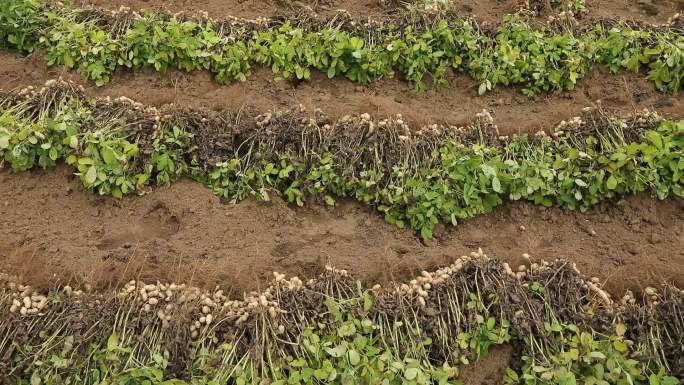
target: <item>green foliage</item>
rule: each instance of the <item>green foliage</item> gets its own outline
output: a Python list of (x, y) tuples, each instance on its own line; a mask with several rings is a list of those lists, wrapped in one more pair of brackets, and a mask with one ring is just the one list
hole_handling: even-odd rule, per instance
[(526, 23), (513, 18), (499, 28), (493, 50), (493, 68), (487, 72), (486, 81), (493, 86), (500, 84), (520, 84), (524, 86), (523, 92), (528, 95), (533, 95), (541, 91), (564, 90), (573, 90), (578, 79), (582, 78), (591, 67), (592, 60), (587, 48), (588, 41), (568, 33), (561, 33), (548, 35), (541, 31), (535, 31)]
[(85, 360), (74, 359), (80, 352), (76, 351), (75, 340), (74, 336), (49, 336), (64, 346), (50, 346), (54, 350), (48, 360), (37, 360), (32, 363), (25, 374), (21, 376), (17, 383), (19, 385), (186, 385), (184, 381), (164, 379), (164, 374), (168, 361), (160, 354), (156, 353), (152, 355), (149, 365), (130, 361), (134, 356), (132, 347), (123, 345), (117, 331), (113, 331), (102, 345), (94, 345), (89, 347)]
[(95, 21), (77, 22), (68, 18), (57, 20), (54, 26), (45, 36), (40, 38), (40, 42), (47, 50), (45, 55), (48, 65), (62, 65), (70, 69), (75, 69), (85, 79), (92, 80), (99, 86), (107, 84), (117, 65), (117, 54), (118, 44), (105, 31), (98, 27)]
[(43, 168), (53, 167), (59, 159), (63, 159), (77, 148), (79, 130), (84, 121), (88, 119), (89, 111), (76, 104), (63, 103), (55, 112), (53, 117), (43, 115), (36, 121), (24, 118), (21, 110), (17, 108), (4, 109), (0, 115), (0, 158), (8, 162), (13, 170), (20, 171), (26, 171), (38, 165)]
[[(466, 73), (479, 83), (479, 94), (484, 93), (500, 85), (519, 85), (526, 95), (558, 90), (572, 90), (580, 79), (597, 64), (606, 65), (611, 71), (648, 69), (648, 77), (663, 91), (679, 92), (684, 74), (684, 36), (676, 30), (636, 29), (619, 23), (607, 31), (600, 27), (585, 27), (573, 32), (532, 25), (521, 16), (507, 16), (494, 35), (481, 32), (473, 19), (444, 19), (427, 26), (408, 26), (401, 29), (391, 25), (374, 30), (327, 25), (319, 27), (295, 25), (288, 21), (265, 28), (229, 33), (216, 28), (209, 22), (183, 21), (151, 14), (133, 22), (130, 27), (114, 34), (100, 27), (96, 19), (83, 20), (78, 11), (67, 8), (55, 16), (39, 0), (23, 0), (0, 10), (0, 41), (24, 53), (39, 48), (45, 48), (48, 65), (65, 65), (100, 85), (106, 84), (118, 66), (136, 69), (149, 66), (160, 72), (174, 67), (185, 71), (205, 69), (211, 71), (219, 82), (225, 84), (246, 79), (255, 65), (267, 66), (281, 78), (309, 79), (313, 70), (321, 71), (330, 77), (343, 76), (355, 82), (366, 83), (378, 78), (399, 74), (421, 89), (428, 78), (435, 84), (445, 84), (451, 71)], [(568, 7), (576, 10), (576, 4)]]
[(140, 177), (140, 181), (145, 181), (150, 178), (154, 178), (157, 185), (169, 185), (174, 180), (185, 174), (189, 174), (194, 165), (195, 161), (191, 159), (189, 164), (184, 161), (186, 155), (193, 152), (196, 149), (193, 143), (194, 134), (186, 132), (178, 126), (164, 123), (156, 133), (153, 143), (153, 150), (145, 175)]
[(421, 384), (455, 384), (451, 379), (455, 377), (457, 370), (446, 365), (438, 369), (433, 367), (429, 362), (409, 357), (398, 357), (396, 352), (384, 346), (376, 324), (371, 319), (358, 319), (345, 311), (332, 301), (328, 301), (327, 306), (335, 318), (335, 327), (331, 331), (323, 322), (307, 328), (303, 331), (300, 343), (304, 354), (300, 357), (289, 362), (290, 369), (285, 378), (275, 380), (272, 384), (344, 384), (348, 383), (365, 384), (373, 383), (414, 385)]
[(173, 19), (169, 21), (164, 21), (152, 14), (134, 23), (124, 34), (118, 43), (118, 63), (129, 68), (140, 68), (144, 66), (152, 66), (158, 71), (165, 71), (172, 65), (177, 68), (187, 71), (202, 69), (209, 69), (213, 50), (218, 46), (221, 40), (210, 24), (200, 24), (190, 21), (183, 22)]
[(81, 156), (71, 155), (66, 159), (67, 164), (74, 165), (78, 171), (77, 174), (86, 188), (98, 191), (100, 195), (111, 195), (118, 198), (135, 191), (139, 182), (143, 185), (149, 177), (145, 175), (136, 175), (130, 171), (129, 167), (132, 159), (138, 155), (139, 151), (136, 145), (117, 135), (115, 129), (107, 128), (85, 132), (80, 140), (81, 144), (78, 152)]
[(0, 0), (0, 46), (6, 46), (14, 48), (18, 53), (25, 54), (35, 51), (38, 47), (38, 37), (41, 29), (45, 27), (54, 16), (52, 13), (45, 9), (44, 4), (41, 0)]
[(597, 41), (596, 46), (597, 61), (602, 64), (606, 65), (611, 72), (615, 73), (624, 68), (630, 71), (638, 72), (649, 59), (644, 49), (648, 42), (650, 35), (647, 31), (634, 30), (630, 28), (618, 28), (617, 27), (609, 30), (605, 36)]
[(460, 26), (463, 30), (449, 28), (445, 20), (440, 20), (432, 30), (416, 31), (411, 27), (404, 31), (402, 38), (394, 39), (387, 45), (386, 52), (390, 62), (410, 81), (414, 83), (419, 88), (424, 88), (423, 79), (426, 74), (430, 74), (435, 84), (446, 84), (445, 79), (449, 69), (460, 70), (463, 62), (462, 47), (471, 44), (477, 44), (473, 32), (472, 25), (466, 21)]
[(678, 36), (667, 34), (657, 36), (658, 44), (654, 47), (645, 51), (649, 57), (657, 58), (657, 60), (651, 60), (649, 64), (650, 69), (648, 78), (656, 83), (657, 87), (663, 91), (680, 92), (684, 78), (684, 37), (680, 35)]
[(147, 182), (149, 175), (132, 171), (131, 167), (134, 159), (139, 153), (137, 146), (127, 140), (127, 134), (112, 121), (110, 126), (99, 127), (93, 122), (90, 110), (79, 103), (77, 99), (69, 99), (63, 101), (55, 110), (52, 117), (42, 113), (37, 120), (26, 119), (18, 108), (3, 109), (0, 115), (0, 158), (9, 163), (10, 167), (16, 171), (25, 171), (37, 166), (47, 168), (55, 166), (59, 160), (75, 167), (84, 187), (97, 191), (100, 195), (110, 195), (120, 198), (124, 195), (140, 190)]
[(524, 364), (520, 373), (508, 369), (504, 385), (520, 384), (531, 385), (572, 385), (576, 384), (597, 385), (647, 385), (661, 384), (676, 385), (680, 382), (674, 377), (665, 375), (663, 370), (647, 376), (645, 368), (643, 364), (629, 357), (628, 341), (624, 339), (625, 325), (617, 324), (615, 335), (605, 336), (595, 333), (579, 330), (574, 324), (563, 327), (559, 325), (553, 330), (561, 345), (561, 352), (549, 356), (547, 362), (536, 362), (529, 357), (523, 357)]

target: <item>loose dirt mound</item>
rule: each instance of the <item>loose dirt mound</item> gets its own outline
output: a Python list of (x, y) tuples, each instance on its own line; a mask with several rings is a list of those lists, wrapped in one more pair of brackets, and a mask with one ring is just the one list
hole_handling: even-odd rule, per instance
[(321, 270), (327, 262), (346, 269), (367, 282), (381, 282), (409, 277), (424, 269), (448, 263), (454, 258), (481, 247), (492, 256), (517, 265), (526, 251), (536, 258), (567, 258), (577, 263), (579, 268), (606, 280), (609, 291), (620, 294), (626, 289), (637, 289), (666, 280), (684, 287), (684, 201), (674, 198), (660, 202), (646, 196), (631, 197), (618, 206), (610, 201), (585, 214), (542, 208), (524, 203), (511, 203), (487, 215), (436, 232), (436, 238), (425, 247), (410, 230), (399, 230), (385, 223), (377, 213), (352, 202), (342, 202), (335, 209), (290, 207), (277, 198), (267, 203), (248, 201), (238, 204), (223, 204), (207, 189), (193, 181), (179, 181), (168, 188), (160, 188), (143, 197), (120, 200), (99, 197), (82, 191), (80, 185), (64, 167), (54, 170), (15, 174), (5, 171), (0, 172), (0, 215), (4, 219), (0, 228), (0, 268), (35, 286), (45, 286), (57, 282), (87, 283), (99, 287), (119, 284), (132, 278), (186, 282), (205, 287), (220, 285), (238, 292), (261, 287), (273, 271), (309, 277)]
[(661, 23), (684, 9), (684, 2), (681, 0), (607, 0), (595, 2), (588, 1), (591, 15), (598, 17), (617, 18), (615, 17), (639, 20), (651, 23)]
[(513, 348), (508, 345), (494, 347), (488, 355), (471, 365), (463, 366), (459, 374), (459, 380), (462, 380), (465, 385), (485, 385), (502, 384), (506, 369), (510, 366), (513, 355)]
[[(117, 9), (121, 6), (126, 6), (136, 10), (165, 10), (173, 12), (187, 12), (206, 11), (213, 17), (218, 18), (229, 15), (248, 18), (266, 17), (294, 10), (310, 9), (322, 15), (329, 15), (342, 8), (354, 16), (369, 16), (380, 17), (390, 11), (383, 4), (392, 3), (378, 0), (297, 0), (293, 1), (261, 0), (177, 0), (173, 1), (163, 0), (80, 0), (79, 4)], [(662, 23), (679, 11), (684, 9), (684, 3), (680, 0), (639, 1), (635, 0), (604, 0), (600, 1), (588, 1), (588, 16), (613, 18), (618, 17), (643, 21), (651, 23)], [(466, 14), (472, 14), (482, 21), (497, 22), (505, 14), (517, 11), (524, 2), (520, 0), (454, 0), (453, 2), (457, 10)]]
[(9, 53), (0, 52), (0, 89), (6, 90), (31, 85), (40, 86), (47, 80), (62, 76), (87, 87), (89, 94), (97, 96), (125, 96), (149, 105), (158, 106), (173, 103), (188, 106), (202, 106), (217, 110), (239, 110), (250, 106), (259, 111), (274, 109), (292, 109), (301, 104), (309, 109), (322, 108), (326, 114), (335, 119), (345, 115), (367, 113), (380, 117), (402, 114), (411, 125), (439, 123), (461, 125), (471, 122), (474, 115), (485, 109), (491, 111), (502, 133), (534, 132), (581, 114), (582, 109), (599, 101), (606, 110), (624, 113), (650, 108), (676, 118), (684, 116), (684, 99), (679, 94), (673, 95), (660, 92), (642, 74), (624, 73), (613, 75), (597, 72), (580, 81), (576, 91), (542, 95), (530, 99), (515, 89), (499, 88), (483, 96), (477, 96), (477, 84), (465, 76), (452, 78), (448, 86), (417, 93), (408, 83), (395, 79), (383, 79), (363, 87), (341, 78), (329, 79), (324, 75), (314, 72), (313, 80), (296, 84), (285, 81), (275, 81), (273, 73), (263, 68), (245, 82), (224, 86), (215, 82), (209, 73), (172, 71), (161, 73), (145, 70), (135, 72), (119, 71), (108, 87), (99, 88), (58, 67), (48, 69), (40, 55), (21, 60)]
[(184, 0), (170, 1), (166, 0), (120, 0), (116, 1), (104, 0), (83, 0), (78, 3), (84, 5), (91, 5), (115, 10), (122, 6), (130, 7), (135, 10), (161, 10), (173, 12), (189, 12), (205, 11), (212, 17), (217, 18), (232, 16), (247, 18), (268, 17), (303, 9), (314, 11), (323, 16), (333, 14), (339, 9), (344, 9), (356, 16), (382, 16), (386, 11), (379, 0), (301, 0), (290, 1), (268, 0), (200, 0), (196, 1)]
[[(587, 17), (632, 19), (656, 24), (665, 22), (679, 11), (684, 10), (684, 3), (680, 0), (657, 0), (651, 1), (629, 0), (611, 0), (593, 1), (589, 0), (586, 2), (588, 8)], [(458, 11), (475, 15), (480, 20), (491, 22), (497, 22), (505, 15), (516, 11), (520, 6), (521, 1), (511, 0), (488, 0), (484, 1), (472, 0), (454, 0)]]

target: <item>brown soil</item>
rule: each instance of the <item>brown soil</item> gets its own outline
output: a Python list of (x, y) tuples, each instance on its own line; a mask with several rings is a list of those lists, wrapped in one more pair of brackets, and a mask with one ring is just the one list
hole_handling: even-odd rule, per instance
[[(391, 11), (383, 4), (398, 4), (402, 1), (359, 0), (239, 0), (117, 0), (79, 0), (80, 4), (116, 9), (122, 5), (137, 10), (166, 10), (172, 12), (186, 12), (207, 11), (211, 17), (220, 18), (227, 16), (234, 16), (248, 18), (267, 17), (304, 9), (310, 9), (322, 16), (333, 14), (339, 9), (344, 9), (353, 16), (361, 16), (382, 17)], [(680, 0), (587, 0), (589, 17), (634, 19), (650, 23), (663, 23), (680, 10), (684, 10), (684, 2)], [(473, 15), (482, 21), (493, 22), (499, 21), (503, 15), (516, 12), (525, 1), (519, 0), (454, 0), (455, 8), (464, 14)]]
[(371, 209), (352, 202), (342, 202), (334, 210), (318, 206), (307, 208), (293, 207), (276, 198), (271, 202), (244, 201), (238, 204), (224, 204), (200, 183), (183, 180), (140, 197), (117, 200), (83, 192), (78, 181), (63, 166), (55, 170), (20, 173), (0, 172), (0, 270), (16, 275), (24, 282), (41, 287), (57, 282), (86, 283), (98, 287), (115, 285), (133, 278), (181, 282), (207, 287), (218, 285), (240, 292), (263, 286), (274, 270), (307, 278), (316, 275), (327, 262), (350, 271), (368, 283), (405, 279), (425, 269), (448, 264), (455, 258), (481, 247), (490, 255), (517, 265), (523, 262), (521, 255), (527, 251), (534, 258), (567, 258), (577, 263), (581, 270), (605, 280), (610, 291), (616, 294), (666, 280), (684, 288), (684, 201), (676, 198), (658, 202), (645, 195), (628, 198), (623, 204), (606, 203), (587, 214), (538, 207), (527, 203), (509, 203), (488, 214), (449, 228), (437, 228), (435, 240), (423, 245), (411, 230), (400, 230), (387, 224)]
[(344, 9), (354, 16), (371, 16), (380, 17), (384, 15), (387, 10), (381, 5), (380, 0), (300, 0), (291, 1), (287, 0), (179, 0), (174, 1), (162, 0), (82, 0), (77, 3), (84, 5), (89, 5), (117, 10), (120, 6), (125, 6), (135, 10), (163, 10), (161, 11), (192, 13), (199, 11), (206, 11), (210, 17), (219, 19), (231, 16), (246, 18), (268, 17), (306, 10), (311, 10), (324, 17), (336, 13), (338, 9)]
[(513, 348), (509, 345), (498, 346), (492, 347), (488, 354), (477, 361), (468, 365), (461, 366), (458, 378), (466, 385), (490, 385), (503, 384), (503, 380), (505, 375), (506, 369), (510, 367), (510, 362), (513, 355)]
[(630, 73), (613, 75), (597, 72), (582, 80), (576, 91), (541, 95), (533, 99), (523, 96), (518, 90), (504, 87), (484, 96), (477, 96), (476, 83), (464, 76), (454, 77), (448, 86), (416, 93), (408, 83), (395, 79), (383, 79), (364, 87), (343, 79), (332, 79), (315, 72), (312, 80), (295, 85), (290, 82), (273, 80), (275, 76), (268, 70), (260, 70), (245, 82), (224, 86), (215, 82), (209, 73), (172, 71), (161, 73), (150, 70), (137, 72), (119, 71), (108, 86), (101, 88), (84, 82), (76, 75), (58, 67), (48, 68), (39, 55), (20, 60), (11, 54), (4, 52), (0, 54), (0, 89), (6, 90), (31, 85), (41, 85), (47, 80), (62, 76), (87, 86), (89, 94), (96, 96), (124, 96), (155, 106), (173, 103), (192, 106), (202, 106), (217, 110), (239, 110), (249, 106), (259, 111), (294, 108), (302, 104), (310, 110), (320, 108), (332, 118), (367, 112), (379, 118), (402, 113), (406, 120), (416, 126), (433, 123), (460, 124), (471, 122), (476, 114), (484, 109), (491, 111), (503, 133), (532, 132), (548, 128), (563, 120), (580, 115), (582, 108), (596, 104), (598, 100), (610, 112), (626, 113), (645, 108), (657, 108), (660, 112), (676, 117), (684, 117), (684, 100), (681, 96), (659, 92), (643, 75)]
[(654, 24), (664, 23), (678, 12), (684, 11), (684, 0), (612, 0), (598, 1), (586, 0), (590, 8), (590, 15), (602, 18), (618, 18), (633, 19)]
[[(89, 5), (111, 9), (117, 9), (121, 6), (125, 6), (135, 10), (164, 10), (172, 12), (193, 13), (199, 11), (206, 11), (212, 18), (221, 18), (229, 15), (246, 18), (269, 17), (308, 9), (312, 10), (322, 17), (330, 16), (339, 10), (344, 10), (354, 17), (366, 17), (381, 18), (391, 14), (391, 8), (382, 4), (401, 4), (400, 0), (328, 0), (275, 1), (269, 0), (200, 0), (194, 1), (178, 0), (170, 2), (166, 0), (80, 0), (80, 5)], [(473, 15), (484, 21), (491, 22), (498, 22), (504, 14), (516, 12), (520, 8), (521, 0), (455, 0), (456, 9), (466, 15)]]

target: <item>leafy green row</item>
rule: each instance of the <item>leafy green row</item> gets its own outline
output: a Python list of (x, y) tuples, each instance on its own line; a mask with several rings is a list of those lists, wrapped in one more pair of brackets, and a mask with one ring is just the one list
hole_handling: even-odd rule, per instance
[(677, 30), (641, 28), (618, 24), (611, 27), (595, 26), (583, 27), (575, 31), (554, 27), (533, 26), (523, 18), (515, 16), (507, 17), (493, 34), (480, 30), (475, 20), (447, 16), (431, 23), (420, 22), (413, 26), (371, 26), (363, 23), (315, 25), (311, 22), (274, 22), (268, 27), (231, 28), (205, 21), (190, 21), (154, 14), (134, 17), (121, 28), (111, 27), (115, 22), (70, 8), (54, 10), (38, 0), (0, 0), (0, 42), (23, 53), (44, 49), (48, 64), (66, 66), (99, 85), (107, 84), (117, 67), (133, 68), (152, 67), (159, 71), (175, 68), (187, 71), (204, 69), (213, 72), (217, 81), (224, 84), (249, 77), (254, 66), (265, 66), (284, 78), (309, 79), (312, 70), (319, 70), (330, 77), (343, 76), (355, 82), (366, 83), (374, 79), (399, 75), (423, 89), (427, 78), (435, 84), (446, 84), (450, 71), (468, 74), (478, 83), (480, 95), (500, 85), (519, 85), (528, 96), (542, 91), (569, 90), (596, 65), (605, 65), (613, 72), (624, 70), (638, 72), (646, 68), (649, 77), (661, 91), (679, 92), (684, 74), (684, 36)]
[[(208, 185), (218, 196), (238, 201), (250, 196), (265, 200), (274, 192), (290, 202), (302, 205), (307, 198), (318, 198), (333, 206), (336, 197), (351, 197), (378, 209), (389, 223), (418, 231), (424, 239), (431, 238), (434, 226), (441, 221), (456, 225), (458, 221), (489, 212), (506, 200), (527, 200), (540, 205), (585, 210), (603, 200), (649, 191), (662, 200), (670, 194), (684, 197), (684, 121), (664, 121), (650, 113), (628, 120), (597, 115), (575, 120), (575, 126), (551, 136), (527, 137), (490, 141), (482, 139), (496, 130), (490, 117), (482, 117), (465, 130), (443, 127), (432, 132), (404, 133), (409, 128), (399, 119), (375, 122), (359, 117), (333, 123), (311, 120), (303, 114), (284, 114), (253, 123), (244, 121), (231, 127), (230, 118), (213, 120), (202, 119), (205, 129), (189, 121), (180, 113), (160, 117), (158, 112), (141, 111), (142, 117), (128, 118), (119, 111), (137, 111), (141, 108), (128, 102), (111, 104), (70, 94), (56, 98), (47, 89), (27, 99), (13, 99), (0, 105), (0, 158), (16, 171), (25, 171), (37, 166), (48, 168), (61, 161), (73, 166), (85, 187), (101, 194), (119, 197), (129, 193), (144, 193), (151, 184), (166, 184), (183, 175), (188, 175)], [(226, 147), (203, 153), (199, 148), (208, 148), (218, 140), (218, 134), (203, 134), (211, 126), (216, 133), (229, 129), (248, 134)], [(150, 122), (148, 131), (131, 128), (131, 121), (146, 120)], [(55, 102), (49, 109), (36, 111), (36, 105), (44, 105), (44, 98)]]

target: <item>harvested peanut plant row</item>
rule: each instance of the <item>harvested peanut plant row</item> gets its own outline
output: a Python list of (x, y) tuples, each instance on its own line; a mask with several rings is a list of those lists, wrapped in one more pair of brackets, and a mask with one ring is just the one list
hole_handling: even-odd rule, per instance
[(684, 293), (675, 287), (647, 288), (639, 298), (630, 293), (614, 302), (596, 280), (584, 276), (568, 261), (530, 263), (518, 267), (516, 271), (478, 251), (436, 271), (426, 272), (407, 283), (367, 288), (343, 271), (328, 267), (319, 277), (306, 282), (275, 273), (273, 283), (262, 292), (246, 293), (243, 299), (228, 299), (221, 290), (207, 291), (181, 284), (130, 282), (114, 292), (96, 293), (72, 289), (69, 285), (42, 293), (3, 277), (0, 287), (0, 354), (0, 376), (20, 384), (264, 384), (373, 384), (458, 384), (458, 367), (487, 355), (493, 345), (515, 344), (517, 353), (506, 375), (505, 384), (678, 384), (674, 375), (684, 375)]
[(433, 227), (440, 221), (456, 225), (458, 221), (486, 213), (507, 200), (525, 200), (544, 205), (585, 211), (600, 201), (648, 191), (661, 200), (671, 195), (684, 196), (682, 177), (684, 170), (684, 121), (665, 120), (650, 110), (626, 117), (608, 116), (597, 108), (539, 134), (513, 137), (500, 136), (491, 116), (485, 111), (466, 127), (432, 125), (413, 130), (398, 116), (378, 121), (365, 114), (332, 121), (318, 111), (283, 111), (258, 114), (249, 111), (223, 112), (168, 106), (160, 110), (123, 98), (112, 100), (86, 97), (77, 85), (53, 80), (40, 90), (25, 89), (0, 96), (0, 164), (22, 172), (36, 167), (51, 168), (61, 161), (73, 167), (85, 188), (117, 197), (132, 193), (145, 193), (154, 185), (166, 185), (184, 175), (206, 184), (219, 196), (235, 202), (250, 197), (267, 201), (272, 193), (280, 195), (287, 201), (301, 205), (312, 198), (333, 206), (337, 198), (348, 196), (378, 209), (390, 224), (415, 229), (425, 239), (431, 238)]

